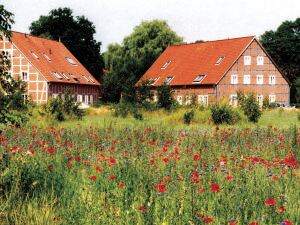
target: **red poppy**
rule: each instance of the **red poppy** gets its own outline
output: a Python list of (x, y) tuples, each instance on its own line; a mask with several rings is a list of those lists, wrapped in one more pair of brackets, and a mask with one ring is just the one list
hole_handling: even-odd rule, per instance
[(69, 168), (73, 167), (73, 164), (72, 163), (68, 163), (67, 166)]
[(49, 171), (52, 171), (54, 167), (51, 165), (49, 165), (48, 168)]
[(111, 175), (110, 178), (112, 180), (116, 178), (116, 176), (115, 175)]
[(162, 193), (166, 191), (167, 190), (166, 185), (162, 184), (157, 184), (159, 185), (155, 185), (154, 188), (154, 189), (160, 193)]
[(253, 222), (249, 223), (249, 225), (259, 225), (259, 223), (257, 222)]
[(232, 180), (233, 177), (229, 175), (225, 177), (227, 181), (228, 180)]
[(90, 176), (89, 179), (94, 181), (98, 178), (96, 176)]
[(75, 161), (80, 161), (81, 157), (80, 159), (80, 156), (76, 156), (75, 159)]
[(275, 206), (277, 202), (276, 201), (274, 198), (269, 198), (265, 200), (264, 204), (267, 206)]
[(200, 219), (201, 217), (202, 219), (203, 215), (202, 213), (198, 213), (197, 215)]
[(200, 156), (197, 154), (193, 156), (193, 160), (195, 161), (199, 161), (200, 160)]
[(169, 160), (169, 158), (165, 157), (164, 159), (163, 157), (163, 160), (166, 164)]
[(143, 212), (145, 211), (145, 207), (143, 205), (139, 207), (139, 210)]
[(212, 218), (207, 217), (205, 218), (204, 219), (205, 224), (206, 223), (210, 223), (214, 222), (214, 219)]
[(201, 188), (197, 191), (200, 193), (204, 193), (205, 191), (205, 189), (203, 188)]
[(220, 188), (219, 184), (215, 183), (212, 183), (210, 186), (211, 192), (215, 192), (213, 193), (219, 192)]
[(283, 220), (281, 223), (281, 225), (292, 225), (292, 222), (289, 220)]
[(277, 212), (285, 212), (286, 211), (284, 207), (279, 207), (278, 209), (277, 207)]
[(102, 171), (102, 167), (98, 166), (96, 168), (96, 172), (98, 172), (98, 173)]
[(123, 188), (127, 187), (125, 186), (127, 185), (123, 183), (119, 183), (118, 186), (118, 187)]

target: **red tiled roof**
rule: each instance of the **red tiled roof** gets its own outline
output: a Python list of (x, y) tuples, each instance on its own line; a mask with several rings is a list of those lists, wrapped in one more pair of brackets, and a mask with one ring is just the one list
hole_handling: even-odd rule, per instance
[[(202, 85), (217, 84), (238, 58), (252, 41), (256, 37), (252, 36), (239, 38), (229, 39), (214, 41), (209, 41), (200, 43), (177, 45), (168, 47), (141, 78), (139, 82), (143, 80), (156, 79), (158, 80), (152, 84), (159, 87), (169, 76), (174, 76), (169, 85), (173, 86), (178, 85), (195, 85), (200, 84)], [(193, 83), (193, 80), (199, 75), (205, 75), (204, 79), (198, 83)], [(226, 58), (218, 65), (215, 65), (218, 60), (222, 56)], [(161, 68), (168, 61), (172, 62), (164, 69)]]
[[(35, 67), (40, 71), (47, 81), (51, 82), (68, 83), (80, 84), (97, 85), (101, 85), (97, 81), (87, 70), (73, 55), (61, 42), (59, 42), (22, 33), (16, 32), (12, 32), (12, 42), (16, 48), (18, 48), (32, 64)], [(67, 61), (66, 57), (67, 57), (74, 61), (77, 65), (73, 65)], [(52, 72), (58, 73), (63, 79), (58, 79), (54, 76)], [(78, 79), (78, 81), (74, 80), (72, 76)], [(61, 74), (63, 73), (67, 76), (65, 77)], [(38, 58), (38, 59), (34, 56), (35, 54)]]

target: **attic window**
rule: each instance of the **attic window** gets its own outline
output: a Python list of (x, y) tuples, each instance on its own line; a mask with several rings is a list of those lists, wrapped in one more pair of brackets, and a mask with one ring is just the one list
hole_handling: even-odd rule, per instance
[(39, 57), (32, 51), (30, 51), (30, 54), (37, 60), (39, 60)]
[(58, 72), (52, 71), (52, 73), (56, 78), (56, 79), (61, 80), (64, 78), (57, 73)]
[(215, 64), (216, 65), (220, 65), (225, 58), (224, 56), (221, 56), (217, 61)]
[(165, 80), (165, 81), (168, 85), (174, 77), (172, 76), (168, 76)]
[(165, 69), (170, 65), (171, 61), (170, 60), (166, 62), (161, 68), (161, 69)]
[(79, 79), (73, 75), (71, 74), (69, 74), (72, 79), (76, 82), (79, 82)]
[(76, 66), (77, 65), (75, 61), (69, 57), (65, 57), (68, 62), (72, 65)]
[(61, 74), (66, 80), (70, 80), (70, 79), (66, 74), (62, 72)]
[(44, 52), (43, 55), (50, 63), (51, 59), (48, 55), (47, 56)]
[(158, 81), (160, 77), (155, 77), (157, 78), (152, 79), (154, 78), (150, 78), (149, 80), (151, 83), (151, 85), (153, 85)]
[(205, 75), (198, 75), (193, 81), (193, 82), (198, 83), (199, 83), (204, 79)]
[(83, 75), (82, 75), (84, 79), (88, 82), (91, 82), (89, 78)]
[(92, 78), (91, 76), (87, 76), (88, 78), (91, 82), (95, 83), (95, 82)]

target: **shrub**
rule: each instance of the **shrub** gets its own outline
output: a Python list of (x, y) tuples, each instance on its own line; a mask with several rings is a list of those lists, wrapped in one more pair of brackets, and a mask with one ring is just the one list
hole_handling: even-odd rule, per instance
[(243, 108), (242, 109), (245, 115), (247, 116), (248, 120), (248, 121), (252, 122), (257, 123), (262, 114), (261, 110), (260, 109), (259, 105), (253, 93), (251, 93), (246, 97)]
[(42, 106), (42, 110), (41, 115), (46, 114), (58, 121), (63, 121), (67, 119), (72, 119), (74, 118), (80, 120), (83, 118), (84, 114), (84, 110), (79, 108), (80, 104), (81, 103), (77, 103), (75, 99), (71, 94), (69, 90), (65, 90), (65, 96), (63, 99), (60, 95), (56, 98), (51, 98), (48, 102), (48, 103)]
[(233, 124), (240, 120), (241, 119), (239, 114), (232, 109), (232, 107), (231, 107), (226, 104), (219, 105), (217, 104), (213, 104), (211, 108), (211, 113), (212, 119), (215, 124), (221, 124), (225, 123), (229, 124)]
[(167, 110), (170, 110), (174, 104), (175, 102), (173, 95), (173, 91), (172, 91), (171, 87), (164, 82), (160, 87), (158, 87), (157, 91), (158, 101), (157, 103), (159, 107), (164, 108)]
[(194, 113), (195, 114), (193, 110), (186, 112), (184, 114), (183, 120), (184, 118), (184, 123), (188, 125), (190, 124), (194, 117)]
[(263, 100), (263, 103), (262, 108), (265, 109), (269, 109), (270, 108), (270, 104), (269, 101), (268, 96), (265, 96)]
[(128, 115), (130, 111), (130, 107), (128, 106), (129, 105), (123, 102), (119, 102), (121, 103), (115, 105), (113, 108), (113, 116), (118, 117), (126, 118)]

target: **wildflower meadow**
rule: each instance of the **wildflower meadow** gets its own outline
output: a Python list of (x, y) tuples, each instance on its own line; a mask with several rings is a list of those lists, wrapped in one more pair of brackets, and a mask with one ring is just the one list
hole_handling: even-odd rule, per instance
[(72, 128), (39, 127), (35, 126), (23, 128), (8, 127), (1, 130), (0, 139), (0, 169), (1, 175), (0, 198), (0, 224), (209, 224), (278, 224), (283, 225), (300, 224), (300, 172), (299, 168), (300, 130), (297, 126), (286, 129), (273, 127), (259, 128), (214, 128), (186, 130), (156, 127), (117, 128), (107, 127), (97, 128), (76, 126)]

